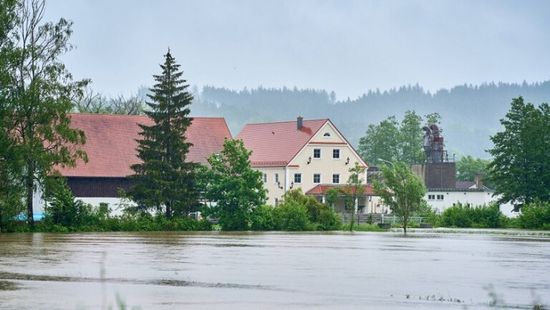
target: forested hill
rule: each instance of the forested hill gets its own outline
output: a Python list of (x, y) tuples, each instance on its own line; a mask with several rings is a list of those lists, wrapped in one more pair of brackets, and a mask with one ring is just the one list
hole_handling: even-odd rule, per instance
[(369, 124), (376, 123), (389, 116), (394, 115), (400, 118), (406, 110), (413, 110), (422, 116), (437, 111), (441, 116), (447, 147), (451, 152), (487, 158), (485, 150), (491, 147), (489, 136), (495, 133), (500, 127), (499, 121), (508, 111), (512, 98), (522, 96), (529, 102), (536, 104), (543, 102), (550, 102), (550, 80), (540, 83), (510, 84), (506, 83), (456, 86), (450, 89), (442, 89), (434, 93), (426, 91), (418, 85), (408, 86), (381, 92), (377, 90), (368, 92), (358, 98), (341, 101), (335, 100), (335, 94), (322, 90), (287, 88), (277, 89), (260, 87), (255, 89), (236, 91), (223, 88), (205, 87), (195, 95), (197, 100), (192, 107), (193, 116), (224, 116), (233, 134), (237, 135), (245, 123), (268, 121), (291, 120), (300, 115), (306, 118), (330, 118), (355, 147), (360, 137), (364, 135)]

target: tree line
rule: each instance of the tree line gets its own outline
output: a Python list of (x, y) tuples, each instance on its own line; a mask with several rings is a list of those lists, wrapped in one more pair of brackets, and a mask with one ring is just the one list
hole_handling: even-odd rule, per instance
[[(85, 143), (84, 133), (70, 126), (69, 112), (77, 110), (99, 113), (144, 113), (153, 120), (153, 126), (142, 126), (137, 150), (141, 163), (134, 165), (133, 186), (126, 194), (135, 204), (133, 211), (144, 216), (153, 213), (168, 219), (185, 217), (202, 206), (205, 200), (212, 203), (203, 211), (219, 220), (225, 230), (241, 230), (259, 226), (254, 221), (266, 222), (268, 217), (288, 215), (280, 210), (270, 215), (261, 209), (266, 195), (259, 172), (250, 167), (250, 153), (239, 140), (226, 140), (221, 153), (210, 156), (207, 167), (186, 161), (190, 145), (184, 136), (192, 121), (190, 106), (199, 107), (180, 68), (169, 50), (165, 55), (160, 74), (154, 76), (155, 83), (148, 93), (145, 105), (140, 99), (126, 100), (102, 106), (87, 98), (86, 88), (90, 80), (74, 81), (59, 57), (73, 48), (69, 43), (72, 23), (62, 18), (56, 23), (43, 21), (45, 2), (38, 0), (21, 1), (0, 0), (1, 17), (0, 30), (0, 225), (14, 220), (24, 208), (30, 228), (34, 226), (33, 198), (38, 188), (43, 189), (46, 200), (52, 202), (46, 215), (59, 219), (65, 218), (64, 214), (86, 209), (72, 203), (65, 184), (54, 168), (61, 166), (74, 166), (78, 159), (87, 160), (86, 154), (78, 147)], [(550, 110), (546, 103), (535, 106), (519, 97), (513, 100), (510, 111), (501, 121), (504, 130), (491, 137), (494, 147), (490, 150), (493, 160), (483, 165), (503, 202), (512, 201), (520, 207), (550, 200), (549, 138)], [(420, 208), (425, 189), (406, 165), (422, 159), (420, 125), (424, 119), (413, 111), (407, 111), (401, 123), (393, 116), (367, 128), (365, 137), (360, 140), (360, 152), (368, 161), (393, 163), (382, 168), (382, 179), (375, 184), (376, 191), (395, 214), (403, 217), (405, 228), (409, 215)], [(287, 196), (289, 214), (298, 216), (306, 211), (308, 221), (318, 227), (335, 227), (324, 223), (320, 225), (317, 215), (323, 213), (323, 220), (334, 221), (325, 208), (297, 194)], [(357, 198), (361, 184), (359, 166), (348, 182), (348, 190), (341, 193)], [(341, 108), (333, 93), (307, 91), (325, 98), (332, 107)], [(429, 112), (425, 117), (430, 122), (440, 121), (440, 115)], [(418, 86), (389, 93), (414, 92), (420, 94)], [(470, 167), (481, 162), (467, 159), (463, 167)], [(324, 102), (305, 102), (313, 109)], [(467, 178), (468, 170), (464, 169), (458, 176)], [(238, 103), (230, 105), (239, 110), (245, 107)], [(255, 91), (244, 91), (247, 96), (256, 96)], [(270, 108), (280, 110), (280, 105), (273, 104)], [(288, 227), (277, 220), (277, 227)], [(377, 92), (368, 96), (387, 96)], [(289, 94), (298, 90), (282, 89)], [(263, 110), (258, 105), (253, 110)], [(357, 211), (355, 204), (352, 215)], [(268, 91), (277, 94), (279, 90)]]

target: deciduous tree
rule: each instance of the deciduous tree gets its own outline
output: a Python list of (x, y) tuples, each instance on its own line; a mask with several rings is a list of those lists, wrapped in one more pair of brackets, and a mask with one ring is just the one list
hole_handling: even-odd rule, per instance
[[(391, 161), (400, 161), (408, 163), (415, 163), (424, 161), (424, 154), (422, 148), (423, 131), (422, 130), (422, 118), (413, 111), (406, 111), (403, 119), (400, 124), (394, 116), (389, 117), (378, 124), (373, 124), (369, 125), (365, 136), (360, 139), (358, 150), (363, 159), (369, 163), (377, 165), (380, 164), (379, 159)], [(427, 116), (430, 119), (436, 119), (435, 113)]]
[(206, 173), (207, 182), (205, 182), (205, 198), (213, 203), (209, 210), (212, 215), (218, 218), (223, 230), (246, 230), (250, 228), (251, 217), (253, 209), (264, 204), (266, 199), (266, 192), (263, 186), (262, 173), (252, 168), (249, 159), (251, 152), (245, 148), (242, 140), (225, 140), (222, 153), (212, 155), (208, 160), (210, 167)]
[[(463, 181), (474, 181), (477, 176), (481, 177), (485, 179), (490, 161), (485, 159), (475, 158), (469, 155), (460, 158), (456, 163), (457, 175), (457, 179)], [(492, 183), (488, 182), (484, 182), (488, 187), (492, 187)]]
[(358, 198), (363, 197), (364, 191), (365, 178), (364, 180), (365, 172), (365, 168), (356, 161), (355, 166), (349, 169), (350, 175), (346, 185), (343, 189), (343, 194), (348, 197), (352, 204), (351, 208), (351, 212), (350, 231), (353, 231), (355, 219), (358, 210)]
[(381, 167), (382, 175), (382, 180), (374, 182), (374, 190), (377, 195), (381, 197), (384, 203), (389, 206), (393, 214), (402, 218), (403, 222), (404, 234), (406, 233), (410, 216), (421, 207), (424, 195), (426, 190), (421, 180), (417, 177), (406, 163), (398, 162), (389, 165), (385, 165)]
[(495, 184), (495, 194), (500, 195), (499, 203), (511, 202), (518, 206), (537, 201), (550, 201), (550, 104), (544, 103), (537, 107), (530, 103), (525, 103), (522, 97), (513, 99), (509, 112), (501, 122), (504, 130), (491, 137), (494, 147), (488, 151), (493, 156), (493, 160), (489, 165), (489, 179)]
[(36, 186), (44, 186), (47, 177), (55, 173), (54, 169), (55, 165), (74, 165), (78, 158), (85, 158), (85, 154), (77, 146), (85, 142), (84, 132), (70, 128), (70, 118), (68, 114), (72, 109), (72, 99), (79, 94), (87, 81), (73, 82), (71, 75), (60, 60), (60, 56), (73, 48), (69, 43), (72, 23), (62, 18), (57, 23), (43, 22), (45, 2), (38, 0), (28, 0), (19, 4), (16, 11), (17, 17), (14, 30), (15, 34), (13, 68), (10, 78), (10, 84), (13, 88), (9, 98), (14, 107), (10, 115), (14, 121), (14, 134), (17, 144), (21, 151), (24, 168), (24, 179), (28, 221), (33, 226), (33, 196)]

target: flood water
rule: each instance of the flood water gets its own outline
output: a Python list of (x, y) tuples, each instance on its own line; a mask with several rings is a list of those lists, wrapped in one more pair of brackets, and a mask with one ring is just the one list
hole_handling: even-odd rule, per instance
[(196, 234), (174, 233), (9, 234), (0, 234), (0, 309), (118, 309), (117, 300), (131, 309), (239, 309), (442, 309), (486, 309), (492, 300), (497, 306), (529, 309), (535, 301), (547, 305), (550, 301), (550, 237), (530, 237), (469, 233), (414, 233), (406, 238), (397, 233), (341, 233), (319, 234), (259, 233), (225, 234), (212, 232)]

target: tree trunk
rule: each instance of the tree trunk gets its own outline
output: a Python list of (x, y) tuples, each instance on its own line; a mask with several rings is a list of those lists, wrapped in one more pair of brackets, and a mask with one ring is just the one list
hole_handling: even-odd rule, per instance
[(405, 216), (403, 221), (404, 235), (408, 234), (407, 233), (407, 230), (408, 218), (409, 217)]
[(26, 183), (26, 192), (27, 218), (28, 224), (32, 227), (30, 228), (34, 228), (34, 221), (33, 206), (34, 184), (34, 166), (32, 162), (28, 162), (27, 164), (28, 172), (27, 170)]
[(168, 220), (169, 219), (172, 217), (172, 212), (171, 203), (166, 203), (165, 208), (166, 208), (165, 212), (165, 216)]

